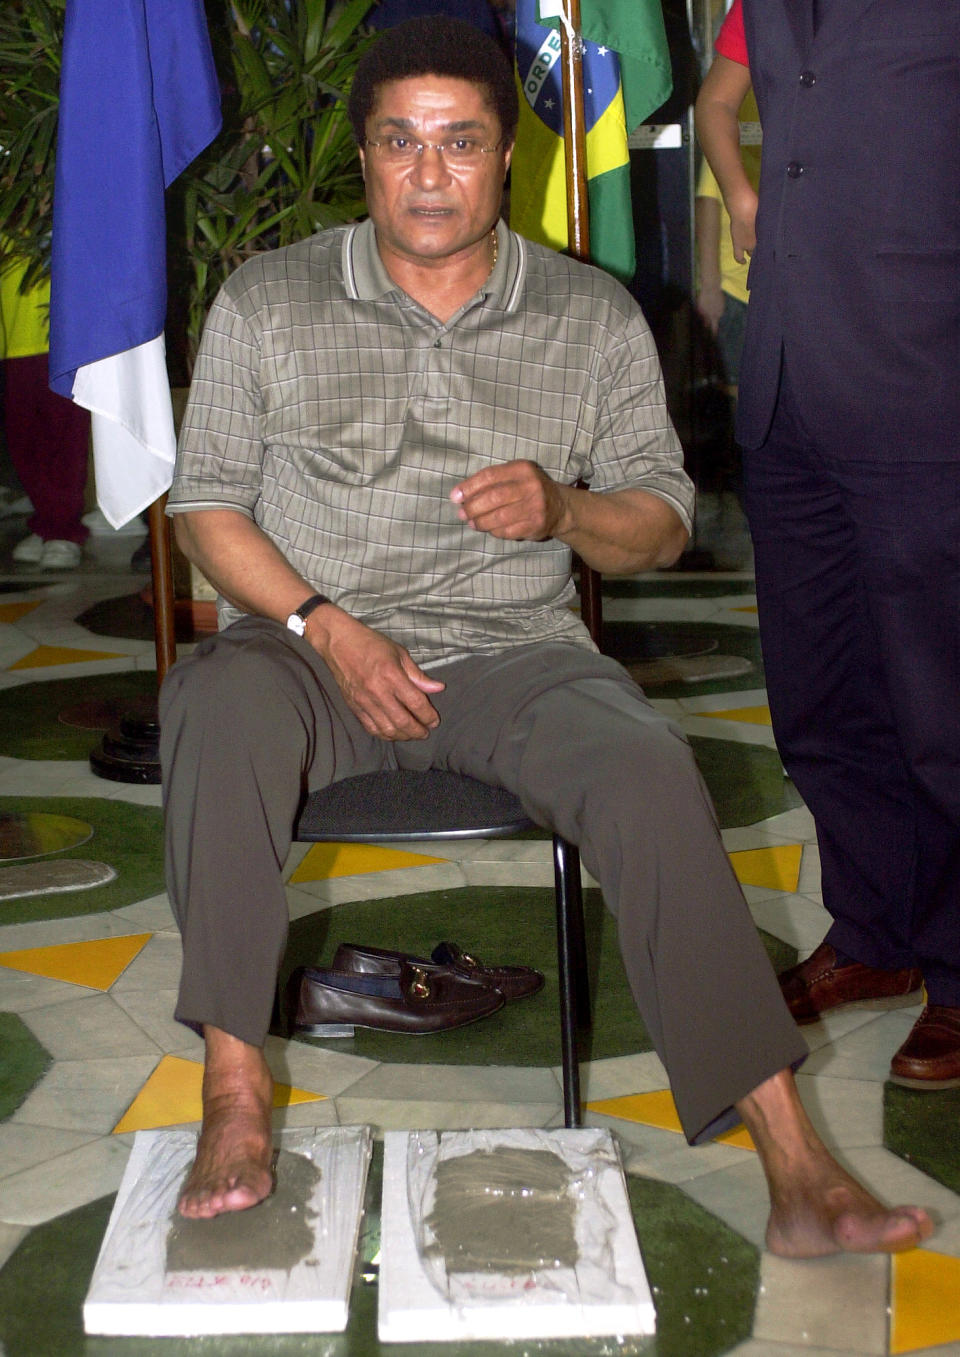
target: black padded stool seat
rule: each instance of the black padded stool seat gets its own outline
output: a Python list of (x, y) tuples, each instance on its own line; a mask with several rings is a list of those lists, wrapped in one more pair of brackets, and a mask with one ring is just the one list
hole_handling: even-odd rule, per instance
[(451, 839), (483, 836), (503, 837), (536, 827), (526, 815), (519, 800), (511, 792), (464, 776), (440, 770), (417, 772), (388, 770), (346, 778), (310, 795), (299, 818), (296, 838), (306, 841), (338, 839), (346, 842), (363, 841), (374, 837), (396, 841), (426, 838)]
[[(366, 842), (457, 839), (475, 837), (505, 837), (536, 827), (513, 794), (469, 777), (440, 770), (421, 772), (386, 770), (344, 779), (307, 796), (293, 838), (305, 842)], [(557, 917), (559, 991), (565, 1126), (581, 1125), (578, 1063), (576, 1044), (577, 1027), (590, 1025), (579, 852), (574, 845), (554, 834), (553, 849)]]

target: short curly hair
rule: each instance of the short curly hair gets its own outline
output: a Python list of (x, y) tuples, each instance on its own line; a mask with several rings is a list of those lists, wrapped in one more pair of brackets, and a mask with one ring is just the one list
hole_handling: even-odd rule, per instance
[(511, 66), (504, 53), (493, 39), (466, 21), (438, 14), (412, 18), (381, 32), (364, 54), (357, 66), (348, 100), (348, 114), (357, 144), (362, 146), (366, 135), (366, 123), (375, 103), (379, 87), (387, 82), (425, 75), (432, 75), (462, 79), (484, 87), (489, 104), (498, 117), (504, 141), (511, 145), (515, 137), (518, 115), (518, 96)]

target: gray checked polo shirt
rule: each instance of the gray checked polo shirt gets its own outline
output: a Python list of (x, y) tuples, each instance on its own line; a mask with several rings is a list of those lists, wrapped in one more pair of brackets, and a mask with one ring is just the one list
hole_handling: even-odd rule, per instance
[[(360, 619), (396, 639), (423, 666), (539, 641), (565, 639), (590, 648), (587, 632), (571, 609), (570, 550), (560, 542), (507, 542), (476, 532), (460, 521), (448, 495), (458, 482), (486, 466), (528, 458), (561, 483), (585, 478), (597, 493), (636, 486), (668, 500), (689, 526), (694, 495), (665, 406), (660, 369), (648, 327), (630, 295), (607, 275), (521, 238), (499, 223), (497, 264), (482, 289), (444, 325), (392, 283), (380, 259), (371, 222), (330, 230), (248, 261), (229, 279), (211, 309), (196, 364), (167, 512), (224, 506), (250, 515), (306, 581)], [(240, 615), (221, 599), (221, 626)]]

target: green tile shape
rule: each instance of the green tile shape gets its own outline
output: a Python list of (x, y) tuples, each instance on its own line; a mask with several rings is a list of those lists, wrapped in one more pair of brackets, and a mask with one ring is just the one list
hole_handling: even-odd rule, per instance
[(156, 697), (157, 687), (156, 674), (148, 671), (132, 671), (125, 673), (93, 675), (70, 679), (56, 679), (17, 686), (0, 693), (0, 747), (5, 755), (24, 759), (53, 760), (86, 759), (102, 738), (98, 732), (69, 726), (58, 721), (59, 712), (93, 698), (115, 698), (121, 701)]
[[(106, 1197), (31, 1230), (0, 1272), (0, 1339), (7, 1357), (301, 1357), (383, 1357), (399, 1354), (421, 1357), (413, 1345), (380, 1345), (376, 1333), (377, 1286), (371, 1262), (379, 1250), (379, 1206), (382, 1175), (382, 1145), (375, 1146), (368, 1183), (367, 1200), (348, 1326), (342, 1335), (237, 1336), (195, 1339), (85, 1338), (82, 1331), (82, 1305), (114, 1200)], [(602, 1339), (558, 1340), (522, 1344), (522, 1350), (500, 1342), (455, 1342), (436, 1347), (437, 1357), (500, 1357), (516, 1351), (535, 1357), (717, 1357), (750, 1334), (759, 1272), (759, 1252), (672, 1185), (630, 1177), (629, 1195), (657, 1310), (658, 1331), (655, 1339), (636, 1340)]]
[(10, 1117), (39, 1082), (52, 1064), (52, 1058), (17, 1015), (10, 1013), (0, 1013), (0, 1123)]
[(604, 623), (604, 650), (625, 665), (670, 654), (691, 655), (715, 653), (740, 657), (750, 662), (751, 668), (742, 675), (724, 677), (692, 684), (681, 681), (658, 684), (651, 690), (656, 699), (686, 698), (719, 692), (732, 692), (762, 688), (765, 682), (758, 630), (750, 626), (734, 626), (711, 622), (703, 623), (672, 621), (663, 624), (620, 621)]
[[(100, 887), (24, 897), (0, 902), (0, 923), (6, 924), (75, 916), (119, 909), (164, 891), (162, 827), (161, 809), (96, 797), (0, 797), (0, 813), (42, 811), (85, 819), (93, 828), (89, 852), (115, 869), (117, 876)], [(0, 874), (9, 868), (0, 865)]]
[[(417, 1037), (358, 1029), (354, 1038), (321, 1042), (325, 1047), (379, 1061), (475, 1066), (503, 1064), (544, 1067), (560, 1064), (554, 891), (544, 887), (468, 887), (347, 903), (293, 921), (281, 974), (280, 993), (290, 972), (298, 965), (329, 966), (340, 942), (352, 942), (427, 956), (441, 939), (449, 939), (490, 964), (529, 964), (544, 973), (546, 985), (537, 995), (507, 1005), (491, 1017), (451, 1031)], [(636, 1012), (618, 950), (615, 921), (604, 906), (599, 890), (589, 889), (584, 898), (590, 988), (593, 1002), (593, 1028), (581, 1037), (581, 1059), (599, 1059), (652, 1050), (650, 1040)], [(795, 964), (796, 950), (768, 935), (761, 934), (776, 970)]]
[(691, 737), (690, 742), (696, 761), (713, 800), (721, 828), (743, 827), (801, 806), (803, 802), (792, 781), (785, 776), (780, 758), (776, 751), (762, 746), (722, 739)]
[(956, 1193), (960, 1193), (960, 1089), (922, 1091), (901, 1087), (888, 1081), (884, 1088), (884, 1143), (887, 1148)]

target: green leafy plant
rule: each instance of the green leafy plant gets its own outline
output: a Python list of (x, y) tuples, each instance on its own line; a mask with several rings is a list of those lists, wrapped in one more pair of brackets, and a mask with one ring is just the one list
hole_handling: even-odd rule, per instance
[(22, 285), (27, 288), (49, 275), (55, 152), (64, 7), (63, 0), (15, 0), (0, 6), (0, 221), (4, 254), (17, 254), (30, 262)]
[[(256, 253), (301, 239), (319, 229), (355, 219), (364, 212), (363, 184), (344, 102), (358, 59), (370, 40), (362, 25), (372, 0), (208, 0), (207, 17), (223, 91), (223, 129), (215, 141), (181, 176), (168, 194), (168, 265), (172, 318), (182, 333), (171, 335), (174, 358), (180, 350), (188, 374), (208, 307), (221, 284), (240, 263)], [(0, 7), (0, 223), (7, 251), (29, 259), (28, 285), (49, 273), (58, 94), (65, 0), (5, 0)]]
[(360, 27), (374, 0), (351, 0), (329, 5), (326, 0), (233, 0), (226, 24), (210, 30), (226, 37), (218, 55), (229, 60), (231, 75), (224, 92), (224, 131), (194, 163), (177, 185), (182, 196), (186, 251), (193, 272), (185, 328), (192, 359), (210, 302), (227, 276), (250, 255), (302, 239), (319, 229), (355, 219), (364, 212), (363, 185), (344, 100), (357, 63), (369, 40)]

